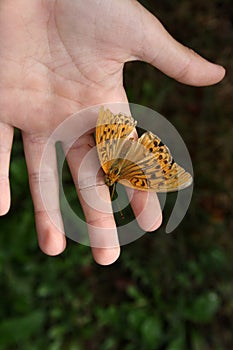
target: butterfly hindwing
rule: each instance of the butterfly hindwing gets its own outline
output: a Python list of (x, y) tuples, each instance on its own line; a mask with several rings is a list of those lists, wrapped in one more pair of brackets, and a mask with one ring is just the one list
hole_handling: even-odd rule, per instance
[[(141, 136), (138, 141), (147, 148), (150, 152), (154, 154), (155, 158), (154, 166), (156, 170), (158, 165), (160, 165), (160, 169), (149, 176), (151, 189), (157, 187), (157, 190), (163, 192), (172, 191), (184, 188), (188, 186), (192, 183), (192, 176), (187, 172), (179, 165), (175, 162), (172, 156), (168, 147), (162, 143), (162, 141), (155, 135), (152, 132), (148, 131)], [(158, 184), (158, 179), (162, 180)]]
[(122, 160), (123, 164), (121, 174), (119, 181), (120, 182), (125, 185), (142, 190), (155, 190), (159, 192), (168, 192), (184, 188), (191, 184), (192, 180), (191, 175), (187, 172), (173, 160), (172, 156), (167, 146), (163, 144), (159, 138), (151, 132), (146, 132), (136, 141), (129, 140), (132, 144), (127, 155), (128, 161)]

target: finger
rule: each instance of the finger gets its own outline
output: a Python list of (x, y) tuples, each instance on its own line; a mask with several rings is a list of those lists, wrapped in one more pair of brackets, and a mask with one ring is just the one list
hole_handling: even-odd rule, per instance
[(9, 171), (10, 157), (12, 145), (14, 129), (9, 125), (2, 123), (0, 123), (0, 215), (3, 215), (7, 213), (10, 207), (10, 192), (9, 175)]
[(138, 190), (134, 190), (130, 188), (126, 188), (128, 196), (131, 200), (130, 202), (136, 219), (140, 227), (147, 232), (150, 232), (158, 229), (162, 222), (162, 213), (159, 201), (156, 192), (142, 191)]
[(177, 42), (165, 29), (158, 19), (139, 4), (135, 2), (134, 11), (135, 11), (134, 18), (140, 18), (141, 20), (137, 25), (137, 31), (133, 28), (133, 40), (131, 40), (131, 49), (132, 59), (137, 59), (145, 61), (151, 64), (169, 76), (183, 83), (196, 86), (202, 86), (214, 84), (222, 80), (225, 74), (225, 69), (221, 66), (211, 63), (190, 49)]
[(56, 255), (61, 253), (65, 248), (66, 240), (65, 242), (64, 230), (59, 205), (59, 187), (57, 169), (55, 146), (52, 144), (45, 147), (47, 140), (47, 138), (34, 135), (27, 135), (23, 135), (24, 146), (29, 178), (29, 182), (34, 206), (36, 226), (37, 229), (39, 245), (43, 252), (49, 255)]
[[(162, 221), (162, 214), (159, 201), (156, 192), (143, 191), (137, 190), (127, 187), (125, 187), (127, 194), (130, 199), (130, 203), (136, 219), (140, 227), (144, 230), (150, 232), (155, 230), (161, 225)], [(138, 139), (138, 135), (136, 129), (128, 137), (133, 137), (135, 141)]]
[(111, 201), (108, 188), (103, 181), (103, 176), (96, 173), (100, 167), (94, 145), (94, 140), (92, 135), (83, 135), (68, 149), (64, 144), (64, 147), (67, 159), (80, 201), (85, 215), (88, 228), (88, 232), (93, 255), (96, 262), (102, 265), (108, 265), (114, 262), (119, 257), (120, 251), (116, 226), (112, 212)]

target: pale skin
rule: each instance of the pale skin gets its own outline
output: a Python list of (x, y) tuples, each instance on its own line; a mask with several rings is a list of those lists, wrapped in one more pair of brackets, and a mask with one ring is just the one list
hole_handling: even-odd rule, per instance
[[(50, 135), (58, 125), (72, 114), (89, 106), (111, 102), (128, 102), (122, 79), (124, 63), (133, 60), (141, 60), (149, 63), (169, 76), (185, 84), (196, 86), (205, 86), (215, 84), (223, 79), (225, 72), (223, 67), (209, 62), (173, 39), (167, 32), (158, 20), (137, 2), (133, 0), (0, 0), (0, 146), (0, 215), (8, 213), (10, 204), (9, 167), (14, 126), (22, 131), (31, 192), (35, 211), (35, 218), (39, 244), (42, 250), (49, 255), (60, 254), (66, 247), (65, 235), (56, 228), (49, 218), (49, 211), (59, 211), (55, 162), (49, 164), (43, 175), (44, 182), (50, 185), (51, 197), (55, 198), (51, 208), (44, 208), (39, 189), (38, 176), (40, 162), (44, 147)], [(160, 207), (155, 193), (150, 194), (149, 204), (144, 204), (145, 193), (139, 192), (135, 195), (132, 205), (136, 214), (146, 205), (145, 215), (139, 224), (151, 231), (159, 227), (162, 219)], [(79, 165), (82, 159), (94, 143), (91, 133), (82, 137), (69, 152), (67, 158), (72, 174), (76, 178)], [(111, 213), (106, 214), (96, 211), (80, 197), (87, 221), (99, 227), (116, 227)], [(119, 257), (120, 247), (110, 248), (92, 248), (94, 259), (100, 264), (109, 265)], [(103, 195), (108, 197), (108, 188), (104, 184), (101, 189)], [(55, 149), (51, 150), (55, 161)]]

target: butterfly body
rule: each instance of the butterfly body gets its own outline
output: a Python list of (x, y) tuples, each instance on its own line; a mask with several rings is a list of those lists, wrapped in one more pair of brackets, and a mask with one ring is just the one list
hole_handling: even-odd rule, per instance
[(175, 162), (167, 146), (155, 135), (149, 131), (145, 132), (137, 141), (130, 137), (137, 124), (132, 117), (121, 114), (115, 115), (109, 110), (105, 110), (101, 106), (96, 128), (96, 139), (97, 149), (101, 165), (105, 173), (105, 181), (106, 185), (111, 186), (118, 182), (128, 187), (146, 191), (151, 190), (159, 192), (168, 192), (182, 189), (188, 186), (192, 183), (192, 176)]
[(120, 173), (121, 169), (120, 164), (120, 160), (118, 159), (116, 159), (112, 165), (111, 165), (107, 174), (105, 174), (104, 180), (106, 185), (110, 187), (115, 184), (115, 183), (119, 181), (120, 177)]

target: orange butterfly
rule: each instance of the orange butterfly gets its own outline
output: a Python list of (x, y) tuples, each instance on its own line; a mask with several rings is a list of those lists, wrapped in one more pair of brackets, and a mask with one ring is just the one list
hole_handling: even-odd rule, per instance
[(118, 182), (129, 187), (140, 190), (153, 190), (157, 192), (169, 192), (183, 189), (191, 185), (193, 180), (191, 175), (175, 162), (167, 146), (163, 144), (161, 140), (150, 131), (144, 133), (137, 141), (128, 137), (136, 126), (136, 123), (132, 117), (120, 113), (115, 115), (108, 109), (101, 107), (99, 113), (96, 129), (96, 141), (98, 154), (101, 165), (105, 173), (105, 183), (109, 186), (115, 185)]

